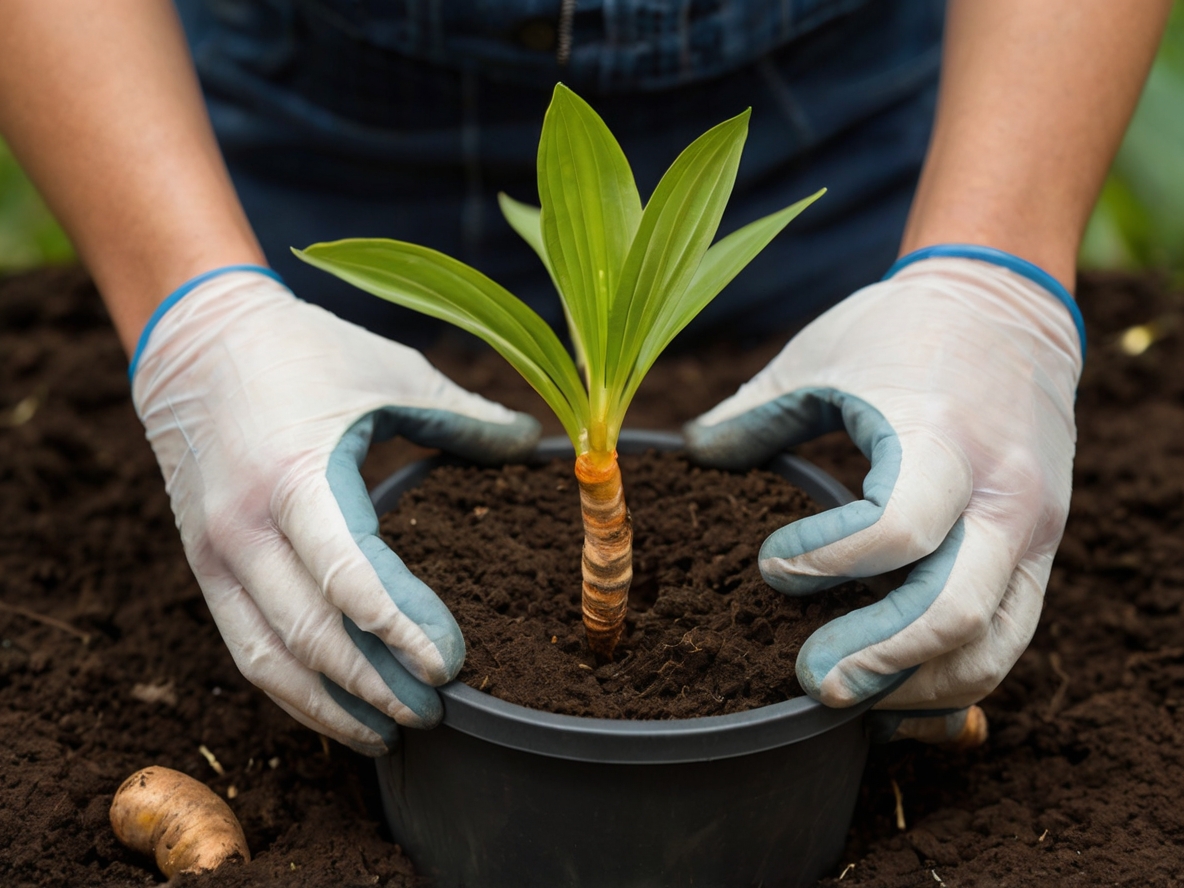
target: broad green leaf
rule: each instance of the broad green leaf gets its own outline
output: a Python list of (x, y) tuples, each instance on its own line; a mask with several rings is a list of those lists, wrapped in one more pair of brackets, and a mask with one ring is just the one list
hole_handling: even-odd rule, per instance
[(566, 303), (562, 298), (561, 290), (543, 244), (540, 221), (541, 209), (515, 200), (504, 193), (499, 193), (498, 199), (503, 215), (511, 226), (536, 253), (544, 265), (560, 298), (569, 332), (576, 354), (577, 367), (586, 372), (587, 366), (586, 351)]
[(657, 358), (681, 330), (692, 320), (798, 215), (826, 192), (824, 188), (784, 209), (757, 220), (737, 230), (710, 247), (705, 254), (689, 285), (678, 295), (663, 304), (652, 327), (647, 331), (629, 381), (621, 396), (616, 418), (619, 423), (642, 380)]
[(606, 125), (585, 102), (564, 86), (558, 83), (544, 119), (538, 154), (538, 185), (542, 205), (540, 221), (545, 252), (558, 287), (585, 350), (589, 383), (589, 396), (594, 406), (605, 399), (604, 357), (608, 333), (608, 307), (642, 214), (640, 198), (626, 158)]
[[(611, 410), (619, 426), (620, 401), (647, 336), (668, 301), (679, 297), (689, 284), (714, 237), (735, 180), (751, 111), (747, 111), (710, 129), (682, 152), (661, 180), (645, 209), (624, 267), (609, 322), (609, 349), (610, 387), (615, 397)], [(593, 420), (598, 417), (593, 403)]]
[(555, 413), (577, 448), (588, 421), (587, 398), (569, 354), (549, 326), (530, 308), (486, 276), (459, 261), (423, 246), (385, 239), (349, 239), (292, 250), (297, 257), (381, 298), (451, 323), (487, 341), (535, 388)]

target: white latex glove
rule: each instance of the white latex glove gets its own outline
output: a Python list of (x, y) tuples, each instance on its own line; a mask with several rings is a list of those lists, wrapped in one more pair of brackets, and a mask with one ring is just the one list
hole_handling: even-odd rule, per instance
[(167, 301), (145, 333), (131, 370), (134, 402), (161, 467), (188, 559), (223, 637), (242, 673), (299, 721), (370, 755), (380, 754), (394, 742), (396, 725), (433, 726), (443, 711), (434, 687), (454, 678), (465, 658), (462, 635), (446, 607), (377, 537), (377, 520), (358, 469), (372, 439), (398, 435), (482, 461), (512, 460), (528, 454), (538, 438), (538, 422), (461, 389), (433, 368), (420, 353), (361, 329), (295, 297), (265, 270), (219, 271), (190, 282)]
[(872, 577), (921, 559), (903, 585), (878, 602), (827, 623), (804, 644), (796, 664), (799, 681), (810, 695), (831, 706), (848, 706), (885, 690), (905, 671), (920, 667), (879, 705), (887, 709), (958, 710), (980, 699), (1001, 681), (1030, 641), (1041, 610), (1043, 594), (1068, 511), (1075, 440), (1074, 395), (1082, 364), (1082, 344), (1062, 287), (1038, 269), (1004, 254), (971, 248), (1044, 278), (1050, 289), (998, 264), (963, 258), (924, 259), (851, 296), (803, 329), (770, 364), (733, 396), (686, 427), (690, 451), (702, 463), (734, 468), (758, 465), (785, 448), (844, 426), (872, 464), (863, 486), (864, 499), (788, 525), (768, 537), (760, 552), (761, 573), (772, 586), (790, 595), (808, 595), (852, 577)]

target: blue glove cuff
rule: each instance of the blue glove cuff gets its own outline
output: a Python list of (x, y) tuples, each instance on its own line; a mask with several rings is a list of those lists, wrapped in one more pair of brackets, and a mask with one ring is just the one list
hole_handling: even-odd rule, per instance
[(1080, 339), (1082, 360), (1086, 353), (1086, 335), (1084, 322), (1078, 305), (1066, 288), (1050, 274), (1034, 264), (1004, 251), (989, 247), (970, 244), (943, 244), (925, 247), (901, 257), (891, 266), (882, 279), (887, 280), (907, 266), (919, 261), (935, 258), (962, 258), (983, 261), (1003, 267), (1030, 280), (1044, 288), (1067, 308), (1074, 322)]
[(251, 264), (239, 264), (217, 268), (201, 274), (185, 282), (160, 303), (151, 315), (141, 333), (128, 370), (129, 383), (133, 381), (139, 361), (154, 328), (168, 311), (182, 298), (200, 285), (213, 278), (227, 273), (238, 272), (253, 272), (267, 276), (283, 284), (282, 278), (270, 268)]

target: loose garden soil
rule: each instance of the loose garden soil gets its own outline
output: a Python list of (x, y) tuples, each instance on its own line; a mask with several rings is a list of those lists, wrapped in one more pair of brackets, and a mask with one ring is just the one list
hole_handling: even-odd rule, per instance
[[(254, 861), (177, 883), (204, 886), (413, 886), (414, 871), (381, 827), (369, 762), (297, 725), (238, 675), (185, 564), (157, 468), (129, 403), (123, 357), (92, 288), (78, 271), (50, 271), (0, 281), (0, 777), (0, 884), (7, 886), (117, 886), (158, 884), (152, 863), (116, 844), (105, 816), (113, 791), (129, 772), (155, 762), (202, 778), (228, 800), (244, 824)], [(847, 849), (830, 881), (865, 886), (1179, 885), (1184, 882), (1184, 418), (1184, 297), (1147, 279), (1093, 276), (1080, 287), (1092, 345), (1078, 399), (1080, 437), (1072, 510), (1036, 638), (1003, 685), (984, 702), (993, 733), (983, 748), (960, 754), (907, 742), (874, 748)], [(629, 419), (635, 427), (673, 428), (732, 391), (776, 352), (777, 343), (714, 346), (661, 361), (639, 395)], [(499, 359), (446, 341), (430, 355), (456, 381), (542, 418), (542, 404)], [(838, 435), (801, 450), (856, 489), (867, 463)], [(373, 483), (423, 451), (398, 441), (378, 448), (363, 471)], [(1115, 344), (1124, 328), (1153, 321), (1168, 335), (1140, 355), (1127, 355)], [(625, 470), (635, 509), (640, 510), (642, 469)], [(654, 608), (642, 595), (630, 635)], [(904, 828), (897, 827), (897, 788)]]
[(692, 467), (683, 455), (650, 453), (644, 456), (621, 456), (620, 464), (634, 531), (634, 573), (625, 632), (611, 662), (601, 664), (588, 648), (580, 620), (581, 516), (571, 460), (554, 460), (544, 466), (487, 469), (447, 466), (438, 468), (383, 521), (383, 533), (410, 569), (438, 592), (457, 619), (467, 643), (466, 665), (459, 678), (477, 689), (523, 706), (570, 715), (638, 719), (683, 718), (743, 711), (802, 695), (792, 668), (802, 642), (826, 621), (875, 600), (865, 587), (852, 583), (810, 598), (792, 598), (778, 593), (762, 581), (756, 561), (761, 540), (788, 522), (820, 511), (805, 493), (771, 472), (755, 471), (743, 475)]

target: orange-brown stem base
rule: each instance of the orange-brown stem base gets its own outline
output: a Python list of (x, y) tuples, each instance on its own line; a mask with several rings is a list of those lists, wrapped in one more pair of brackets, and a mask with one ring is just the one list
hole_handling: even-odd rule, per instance
[(625, 504), (616, 451), (608, 458), (599, 453), (597, 460), (587, 453), (576, 458), (575, 473), (579, 485), (585, 537), (582, 564), (582, 611), (589, 647), (601, 660), (610, 660), (622, 633), (632, 575), (632, 536), (631, 519)]

